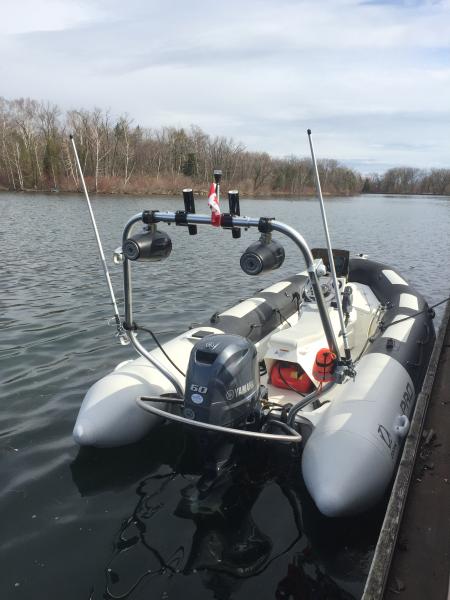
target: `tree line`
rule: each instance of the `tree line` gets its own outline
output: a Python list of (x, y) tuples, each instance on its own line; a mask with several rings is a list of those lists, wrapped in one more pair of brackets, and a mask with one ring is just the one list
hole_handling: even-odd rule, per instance
[(362, 187), (362, 193), (409, 194), (450, 195), (450, 169), (441, 168), (428, 170), (408, 167), (399, 167), (397, 168), (391, 168), (382, 175), (374, 174), (366, 178)]
[[(80, 189), (80, 183), (68, 133), (73, 133), (88, 187), (91, 191), (99, 193), (127, 193), (131, 194), (178, 193), (182, 187), (191, 187), (198, 192), (206, 192), (214, 169), (222, 168), (224, 186), (239, 189), (243, 194), (308, 195), (316, 191), (311, 159), (294, 156), (275, 158), (264, 152), (251, 152), (241, 143), (223, 136), (210, 136), (194, 124), (189, 129), (171, 127), (153, 128), (141, 127), (125, 114), (115, 119), (108, 110), (69, 110), (64, 113), (54, 104), (28, 99), (8, 100), (0, 97), (0, 187), (11, 190), (37, 190), (74, 191)], [(335, 160), (323, 159), (317, 162), (324, 192), (330, 194), (356, 194), (361, 192), (418, 193), (450, 193), (450, 170), (421, 171), (417, 169), (394, 169), (381, 176), (374, 175), (364, 178), (358, 173)]]

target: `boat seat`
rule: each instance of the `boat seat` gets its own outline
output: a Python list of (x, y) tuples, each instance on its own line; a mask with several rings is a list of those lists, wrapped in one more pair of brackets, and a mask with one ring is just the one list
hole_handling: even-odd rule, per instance
[[(266, 354), (264, 359), (280, 360), (299, 364), (311, 379), (313, 379), (312, 371), (316, 355), (320, 349), (329, 347), (327, 340), (318, 311), (312, 310), (304, 309), (298, 322), (292, 327), (273, 334), (270, 338)], [(337, 338), (339, 331), (339, 318), (337, 310), (331, 310), (329, 314), (332, 326)], [(338, 338), (340, 347), (342, 343), (342, 338)]]

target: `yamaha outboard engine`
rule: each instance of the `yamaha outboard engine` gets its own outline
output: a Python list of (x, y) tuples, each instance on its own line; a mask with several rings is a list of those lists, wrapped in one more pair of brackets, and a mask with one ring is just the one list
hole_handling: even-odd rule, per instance
[(255, 420), (260, 392), (256, 346), (245, 338), (236, 335), (214, 334), (204, 338), (195, 344), (191, 354), (186, 377), (186, 384), (184, 416), (191, 419), (222, 426), (240, 428)]
[[(186, 387), (184, 405), (184, 416), (190, 419), (221, 426), (236, 428), (254, 428), (259, 426), (260, 406), (260, 396), (259, 369), (256, 349), (252, 342), (238, 335), (212, 334), (198, 341), (192, 350), (186, 376)], [(197, 485), (199, 491), (207, 492), (225, 466), (231, 465), (235, 440), (223, 434), (211, 431), (197, 434), (204, 466), (205, 473)]]

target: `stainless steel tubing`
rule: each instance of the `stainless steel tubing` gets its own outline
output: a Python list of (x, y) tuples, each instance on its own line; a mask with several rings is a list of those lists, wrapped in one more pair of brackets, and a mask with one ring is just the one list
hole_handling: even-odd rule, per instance
[[(131, 343), (139, 354), (145, 358), (168, 379), (175, 389), (181, 399), (184, 395), (184, 391), (183, 387), (175, 376), (157, 359), (151, 355), (139, 341), (137, 338), (136, 332), (131, 329), (129, 332), (129, 338)], [(126, 322), (129, 327), (133, 326), (132, 294), (131, 275), (131, 270), (130, 261), (124, 256), (123, 268), (124, 280), (125, 314), (125, 318)], [(126, 225), (123, 234), (122, 244), (124, 244), (127, 239), (132, 228), (135, 224), (142, 221), (142, 212), (131, 218)]]
[(295, 421), (298, 412), (311, 403), (320, 396), (331, 389), (335, 385), (335, 382), (328, 382), (320, 389), (316, 389), (308, 395), (303, 398), (293, 405), (289, 412), (287, 416), (287, 424), (292, 426)]
[(322, 293), (314, 267), (314, 260), (311, 252), (304, 238), (293, 228), (283, 223), (276, 221), (272, 221), (271, 223), (274, 230), (284, 233), (288, 237), (299, 247), (304, 257), (318, 307), (322, 323), (329, 347), (335, 354), (338, 360), (340, 359), (340, 354), (334, 331), (332, 327), (328, 312), (326, 308)]
[[(299, 248), (305, 260), (321, 318), (328, 344), (330, 348), (336, 355), (339, 361), (340, 354), (336, 338), (329, 317), (314, 267), (314, 260), (311, 252), (307, 244), (302, 235), (298, 233), (295, 229), (284, 223), (275, 220), (271, 221), (272, 230), (282, 233), (291, 239)], [(261, 219), (238, 216), (232, 216), (232, 225), (245, 228), (254, 227), (258, 227)], [(194, 214), (189, 213), (185, 216), (188, 223), (197, 224), (210, 224), (211, 220), (210, 216)], [(171, 212), (154, 212), (155, 219), (162, 222), (175, 222), (175, 213)]]
[(146, 411), (158, 416), (187, 425), (211, 431), (215, 431), (223, 433), (256, 439), (260, 439), (268, 441), (283, 441), (295, 443), (302, 443), (302, 436), (292, 429), (292, 435), (272, 434), (235, 429), (192, 420), (157, 408), (149, 404), (139, 397), (135, 400), (139, 407)]
[[(133, 322), (132, 303), (131, 271), (129, 261), (125, 256), (124, 259), (123, 265), (124, 287), (125, 313), (125, 322), (131, 326)], [(122, 238), (122, 247), (128, 238), (130, 231), (134, 224), (142, 221), (142, 212), (133, 216), (127, 223), (124, 230)]]
[[(339, 359), (340, 355), (336, 339), (326, 307), (314, 267), (314, 261), (310, 250), (302, 235), (290, 226), (273, 219), (270, 223), (273, 230), (280, 232), (290, 238), (300, 250), (305, 260), (318, 307), (322, 323), (329, 347)], [(164, 374), (174, 386), (178, 394), (183, 397), (182, 387), (178, 381), (158, 360), (151, 356), (139, 342), (135, 334), (130, 336), (130, 340), (136, 350)], [(124, 278), (125, 312), (126, 323), (132, 328), (133, 321), (131, 275), (129, 260), (125, 258), (123, 265)], [(245, 228), (258, 227), (261, 219), (238, 216), (232, 216), (232, 226)], [(207, 215), (188, 213), (185, 220), (189, 224), (211, 224), (211, 217)], [(155, 222), (175, 223), (175, 213), (168, 211), (155, 211), (153, 215)], [(143, 213), (139, 213), (131, 218), (126, 225), (123, 234), (123, 244), (126, 240), (133, 225), (143, 220)]]
[(130, 340), (132, 344), (138, 352), (140, 354), (145, 358), (167, 378), (171, 382), (180, 398), (184, 398), (184, 390), (182, 386), (175, 376), (157, 359), (150, 354), (145, 348), (138, 340), (135, 331), (130, 331), (129, 334)]

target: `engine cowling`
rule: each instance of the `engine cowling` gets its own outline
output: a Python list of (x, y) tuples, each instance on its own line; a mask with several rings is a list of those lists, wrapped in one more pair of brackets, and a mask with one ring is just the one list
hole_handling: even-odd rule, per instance
[(192, 349), (186, 376), (186, 387), (184, 407), (184, 417), (212, 424), (237, 428), (245, 426), (255, 413), (260, 395), (259, 372), (256, 349), (253, 343), (240, 335), (212, 334), (198, 341)]

